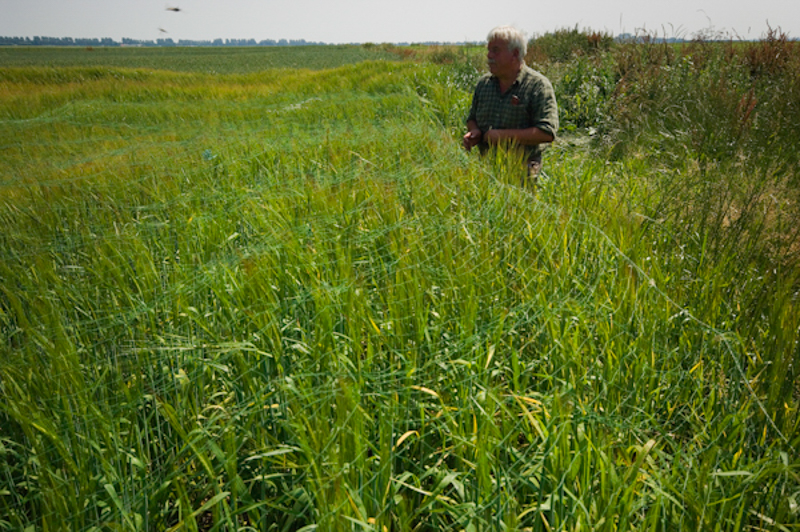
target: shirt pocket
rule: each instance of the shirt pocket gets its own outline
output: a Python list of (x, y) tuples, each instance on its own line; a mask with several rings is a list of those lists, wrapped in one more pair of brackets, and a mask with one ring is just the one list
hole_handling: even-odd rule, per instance
[(528, 111), (526, 102), (523, 97), (519, 97), (515, 100), (513, 95), (506, 99), (502, 108), (502, 119), (505, 128), (514, 129), (523, 129), (532, 126)]

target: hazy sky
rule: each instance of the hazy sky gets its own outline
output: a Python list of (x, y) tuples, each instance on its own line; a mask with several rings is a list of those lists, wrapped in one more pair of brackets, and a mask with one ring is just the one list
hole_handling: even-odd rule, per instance
[[(553, 1), (461, 0), (29, 0), (0, 0), (0, 36), (97, 37), (109, 37), (117, 41), (124, 37), (152, 40), (158, 38), (212, 40), (216, 38), (291, 39), (337, 43), (438, 41), (442, 42), (483, 41), (490, 28), (502, 24), (512, 24), (531, 36), (561, 28), (588, 28), (617, 34), (643, 31), (660, 36), (689, 38), (702, 31), (754, 39), (764, 36), (769, 26), (779, 28), (793, 38), (800, 38), (800, 0), (559, 0)], [(168, 7), (180, 8), (179, 12), (169, 11)]]

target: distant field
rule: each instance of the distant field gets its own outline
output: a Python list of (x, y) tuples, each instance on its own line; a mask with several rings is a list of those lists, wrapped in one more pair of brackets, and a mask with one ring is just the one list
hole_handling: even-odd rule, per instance
[(326, 46), (270, 47), (198, 47), (194, 48), (170, 47), (137, 48), (133, 47), (98, 47), (90, 49), (82, 47), (0, 47), (0, 68), (7, 67), (34, 66), (62, 67), (67, 66), (142, 68), (177, 71), (227, 74), (256, 72), (274, 68), (301, 68), (316, 69), (333, 68), (366, 60), (385, 59), (397, 59), (397, 56), (383, 51), (379, 48), (354, 45), (331, 45)]

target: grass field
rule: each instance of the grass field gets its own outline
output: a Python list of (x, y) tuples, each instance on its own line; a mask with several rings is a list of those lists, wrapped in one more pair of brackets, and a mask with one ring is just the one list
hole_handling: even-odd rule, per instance
[(244, 74), (262, 71), (273, 68), (299, 68), (316, 70), (341, 66), (367, 60), (392, 59), (397, 57), (383, 48), (351, 45), (289, 47), (277, 46), (239, 47), (208, 47), (186, 48), (173, 47), (131, 48), (100, 47), (89, 49), (81, 47), (0, 47), (0, 66), (5, 67), (107, 67), (165, 70), (173, 72), (187, 72), (215, 74)]
[[(514, 153), (502, 151), (484, 159), (461, 151), (459, 139), (477, 72), (473, 53), (444, 47), (405, 54), (379, 46), (213, 52), (206, 49), (59, 51), (0, 50), (0, 436), (0, 530), (537, 531), (573, 530), (800, 530), (799, 328), (794, 108), (798, 70), (788, 63), (761, 78), (712, 75), (710, 68), (733, 68), (734, 61), (709, 61), (725, 50), (670, 56), (655, 44), (537, 64), (552, 77), (563, 111), (565, 135), (547, 151), (539, 190), (521, 189)], [(724, 133), (737, 123), (736, 146)]]

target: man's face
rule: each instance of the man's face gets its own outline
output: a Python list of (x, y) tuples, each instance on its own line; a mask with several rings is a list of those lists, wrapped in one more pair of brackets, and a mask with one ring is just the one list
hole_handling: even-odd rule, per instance
[(518, 53), (509, 51), (507, 42), (497, 39), (492, 39), (487, 46), (487, 57), (490, 71), (493, 75), (500, 76), (506, 76), (515, 74), (519, 66)]

